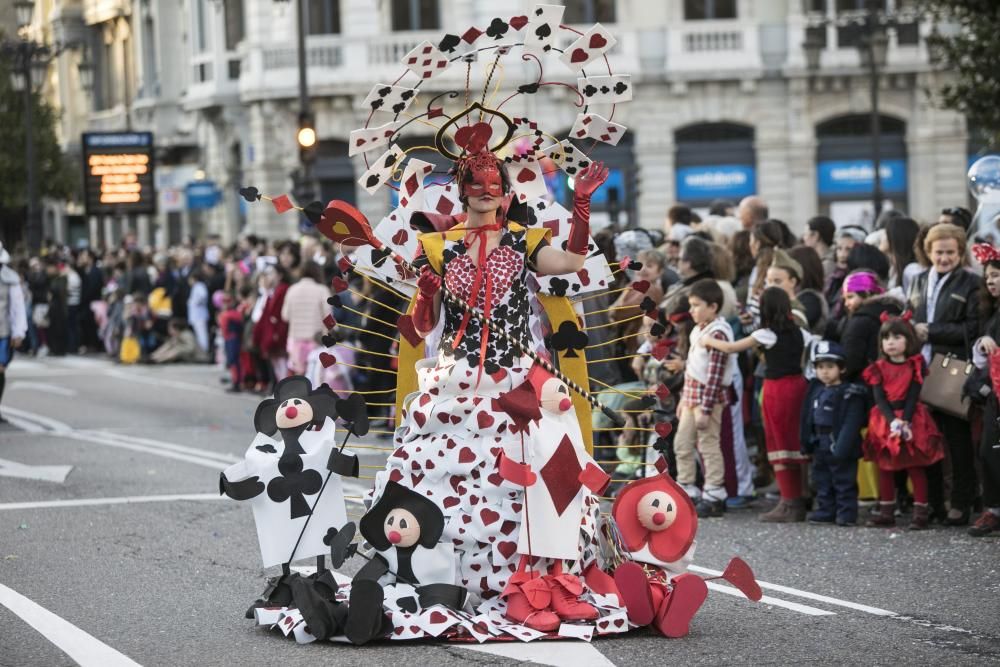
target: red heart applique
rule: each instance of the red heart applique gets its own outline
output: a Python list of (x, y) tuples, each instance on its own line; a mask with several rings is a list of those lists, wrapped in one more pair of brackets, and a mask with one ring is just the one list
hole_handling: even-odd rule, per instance
[(658, 422), (655, 426), (655, 430), (657, 434), (661, 437), (667, 437), (672, 431), (672, 426), (670, 422)]
[(456, 497), (447, 497), (441, 502), (445, 509), (447, 509), (457, 505), (460, 503), (460, 499)]
[(409, 237), (407, 231), (403, 229), (399, 229), (391, 238), (393, 244), (397, 245), (402, 245), (406, 243)]
[(347, 290), (349, 286), (348, 282), (344, 279), (338, 276), (333, 278), (332, 283), (333, 288), (336, 293), (340, 293)]
[(505, 559), (510, 560), (515, 553), (517, 546), (515, 542), (509, 542), (508, 541), (497, 543), (496, 548), (499, 553), (503, 555)]
[(319, 359), (324, 368), (328, 368), (334, 365), (338, 362), (337, 361), (335, 356), (326, 352), (320, 352)]
[(524, 183), (529, 182), (535, 180), (536, 176), (533, 170), (525, 168), (518, 174), (517, 179), (518, 183)]
[(480, 517), (482, 521), (484, 526), (488, 526), (500, 519), (500, 514), (487, 508), (485, 508), (480, 511)]
[(437, 624), (446, 622), (449, 620), (447, 616), (440, 612), (441, 611), (433, 610), (428, 619), (431, 624)]
[(418, 404), (422, 407), (427, 405), (432, 399), (429, 394), (423, 394), (418, 400)]
[(607, 45), (607, 41), (601, 34), (597, 33), (592, 35), (589, 41), (589, 47), (593, 49), (601, 48)]
[(521, 30), (528, 22), (528, 16), (518, 16), (512, 17), (509, 21), (510, 26), (517, 30)]
[(480, 412), (477, 416), (478, 425), (480, 429), (485, 429), (490, 427), (494, 425), (495, 421), (494, 417), (488, 413), (484, 412)]
[(646, 293), (650, 286), (649, 280), (640, 280), (632, 283), (631, 288), (636, 291), (642, 293)]
[(573, 51), (570, 59), (571, 63), (576, 63), (584, 61), (588, 59), (587, 51), (581, 48), (578, 48)]
[(476, 457), (473, 451), (468, 447), (463, 447), (460, 451), (458, 457), (458, 461), (463, 464), (468, 463), (475, 461)]
[(415, 411), (413, 414), (413, 418), (417, 425), (422, 428), (426, 422), (426, 416), (423, 412)]
[(493, 130), (489, 124), (485, 122), (478, 122), (470, 126), (463, 126), (454, 134), (454, 140), (456, 144), (470, 154), (474, 154), (478, 152), (487, 145), (492, 135)]
[(669, 389), (666, 385), (661, 383), (657, 387), (655, 391), (656, 396), (662, 401), (664, 401), (670, 397), (671, 393)]

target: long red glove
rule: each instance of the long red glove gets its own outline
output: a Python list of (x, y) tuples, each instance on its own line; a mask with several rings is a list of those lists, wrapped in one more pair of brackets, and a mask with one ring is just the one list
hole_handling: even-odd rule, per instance
[(605, 182), (608, 176), (608, 169), (600, 162), (591, 164), (581, 172), (574, 182), (574, 197), (573, 218), (569, 238), (567, 242), (567, 251), (575, 254), (584, 255), (588, 254), (590, 203), (591, 197), (598, 187)]
[(419, 290), (412, 314), (413, 324), (417, 331), (425, 334), (430, 332), (434, 329), (437, 319), (437, 314), (434, 307), (434, 298), (442, 286), (442, 278), (434, 273), (429, 265), (424, 265), (417, 280), (417, 285)]

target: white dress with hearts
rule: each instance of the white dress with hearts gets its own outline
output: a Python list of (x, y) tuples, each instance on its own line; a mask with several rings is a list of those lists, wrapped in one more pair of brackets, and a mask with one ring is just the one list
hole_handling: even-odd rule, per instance
[[(558, 418), (542, 410), (543, 417), (530, 425), (528, 434), (516, 432), (516, 424), (495, 400), (524, 383), (533, 362), (497, 336), (489, 337), (484, 367), (480, 376), (480, 324), (472, 318), (457, 349), (452, 346), (463, 312), (445, 302), (442, 308), (443, 328), (439, 356), (417, 363), (418, 391), (408, 397), (395, 439), (396, 449), (376, 477), (372, 498), (377, 499), (389, 479), (425, 495), (441, 508), (447, 520), (442, 539), (453, 543), (458, 561), (456, 584), (466, 587), (474, 597), (489, 599), (499, 595), (518, 565), (524, 489), (501, 478), (496, 461), (502, 452), (515, 461), (531, 460), (531, 452), (546, 450), (538, 440), (554, 433), (569, 434), (576, 450), (582, 450), (582, 437), (572, 412)], [(505, 229), (499, 245), (486, 259), (492, 285), (491, 321), (504, 323), (505, 330), (520, 340), (530, 340), (525, 234)], [(569, 569), (576, 572), (596, 557), (595, 531), (600, 501), (585, 489), (575, 496), (574, 527), (561, 533), (572, 543), (561, 546), (562, 557), (574, 560)], [(476, 272), (462, 240), (444, 243), (445, 283), (457, 295), (467, 298)], [(480, 290), (479, 308), (486, 306)], [(545, 482), (537, 469), (538, 485)]]

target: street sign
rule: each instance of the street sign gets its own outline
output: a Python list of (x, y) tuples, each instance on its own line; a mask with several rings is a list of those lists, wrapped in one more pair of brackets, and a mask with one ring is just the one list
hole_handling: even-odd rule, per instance
[(756, 190), (755, 166), (743, 164), (721, 164), (715, 165), (693, 166), (678, 168), (676, 172), (676, 199), (688, 201), (706, 201), (719, 198), (737, 199), (754, 194)]
[(153, 134), (148, 132), (125, 132), (121, 133), (83, 133), (82, 138), (84, 177), (84, 202), (87, 215), (151, 214), (156, 212), (156, 196), (154, 184)]
[[(834, 160), (819, 162), (817, 166), (817, 188), (819, 196), (842, 195), (871, 195), (874, 185), (874, 167), (871, 160)], [(906, 161), (902, 159), (887, 159), (880, 161), (880, 185), (883, 193), (901, 193), (906, 191), (907, 178), (906, 171)]]
[(187, 208), (190, 210), (197, 210), (210, 209), (216, 206), (221, 199), (221, 192), (214, 181), (202, 180), (204, 181), (194, 181), (187, 184), (185, 190), (187, 202)]

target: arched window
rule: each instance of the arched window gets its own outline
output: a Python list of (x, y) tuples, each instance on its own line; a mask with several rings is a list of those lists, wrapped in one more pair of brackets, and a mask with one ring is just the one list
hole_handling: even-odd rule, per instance
[(391, 0), (391, 26), (393, 31), (403, 31), (436, 30), (440, 29), (440, 12), (437, 0)]
[(756, 176), (754, 139), (755, 133), (753, 127), (736, 123), (721, 122), (696, 124), (677, 129), (674, 134), (676, 150), (675, 162), (676, 172), (676, 198), (692, 206), (708, 206), (714, 199), (726, 199), (734, 201), (756, 193)]

